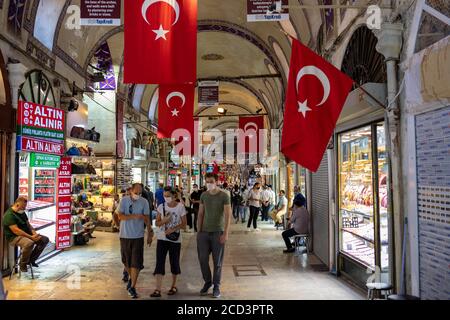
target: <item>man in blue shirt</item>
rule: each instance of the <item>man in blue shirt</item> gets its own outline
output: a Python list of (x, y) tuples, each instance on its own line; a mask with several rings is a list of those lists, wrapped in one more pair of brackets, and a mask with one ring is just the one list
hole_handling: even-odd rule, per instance
[(164, 185), (163, 183), (159, 183), (159, 188), (156, 190), (155, 194), (155, 198), (156, 204), (155, 208), (158, 208), (159, 205), (165, 203), (164, 196)]
[(139, 273), (143, 268), (144, 242), (145, 224), (147, 227), (147, 244), (150, 246), (153, 238), (153, 231), (149, 216), (150, 213), (148, 201), (141, 196), (142, 192), (142, 186), (137, 183), (133, 185), (129, 195), (123, 197), (120, 203), (118, 211), (118, 216), (120, 220), (120, 233), (119, 233), (121, 248), (122, 263), (130, 276), (127, 286), (127, 290), (132, 298), (137, 298), (136, 285)]

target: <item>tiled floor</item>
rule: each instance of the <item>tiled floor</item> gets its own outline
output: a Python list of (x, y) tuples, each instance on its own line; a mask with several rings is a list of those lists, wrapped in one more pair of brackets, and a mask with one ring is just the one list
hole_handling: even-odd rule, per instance
[[(313, 254), (297, 256), (282, 253), (284, 244), (281, 237), (281, 231), (276, 231), (270, 224), (261, 224), (261, 233), (247, 232), (242, 224), (234, 225), (226, 249), (222, 278), (222, 299), (257, 300), (280, 299), (364, 299), (363, 293), (327, 272), (314, 272), (310, 265), (320, 263)], [(35, 271), (35, 280), (30, 279), (29, 274), (22, 274), (20, 280), (16, 275), (10, 282), (8, 278), (4, 279), (5, 288), (9, 291), (8, 299), (130, 299), (121, 280), (122, 272), (119, 250), (118, 233), (95, 232), (96, 239), (85, 246), (72, 248), (42, 263)], [(178, 283), (179, 293), (175, 296), (170, 297), (165, 294), (170, 287), (170, 275), (165, 277), (162, 299), (211, 299), (211, 297), (199, 297), (198, 292), (203, 283), (197, 257), (195, 235), (190, 233), (183, 233), (181, 260), (182, 273)], [(154, 291), (155, 280), (152, 274), (155, 263), (155, 242), (151, 248), (146, 247), (144, 263), (145, 267), (139, 278), (137, 289), (141, 299), (151, 299), (148, 295)], [(167, 261), (166, 273), (170, 269)]]

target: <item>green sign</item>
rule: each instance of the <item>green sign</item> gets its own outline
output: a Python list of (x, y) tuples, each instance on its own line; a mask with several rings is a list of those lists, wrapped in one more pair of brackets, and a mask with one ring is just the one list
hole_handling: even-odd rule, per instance
[(51, 155), (36, 153), (31, 153), (30, 158), (30, 166), (33, 167), (57, 168), (59, 168), (60, 164), (60, 158), (59, 156)]
[(194, 169), (193, 171), (192, 169), (192, 175), (199, 175), (199, 170), (198, 169)]
[(17, 134), (20, 135), (33, 137), (37, 138), (50, 139), (64, 140), (64, 133), (60, 131), (45, 129), (32, 127), (23, 125), (19, 125), (18, 127), (17, 125)]

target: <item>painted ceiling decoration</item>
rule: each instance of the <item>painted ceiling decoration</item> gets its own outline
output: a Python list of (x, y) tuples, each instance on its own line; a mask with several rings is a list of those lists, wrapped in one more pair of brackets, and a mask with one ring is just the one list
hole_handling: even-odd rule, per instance
[(116, 90), (116, 83), (114, 69), (112, 61), (111, 53), (107, 42), (103, 42), (97, 50), (94, 55), (97, 61), (97, 68), (104, 71), (105, 77), (105, 81), (99, 82), (99, 90)]

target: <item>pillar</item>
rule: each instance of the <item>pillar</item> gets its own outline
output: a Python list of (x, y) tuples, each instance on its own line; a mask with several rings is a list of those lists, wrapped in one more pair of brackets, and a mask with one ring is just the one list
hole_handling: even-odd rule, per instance
[[(8, 69), (9, 81), (11, 89), (12, 107), (17, 110), (18, 106), (20, 86), (25, 82), (25, 75), (27, 68), (23, 64), (19, 63), (8, 63)], [(15, 200), (16, 182), (16, 141), (17, 137), (16, 133), (13, 133), (12, 138), (10, 153), (10, 169), (11, 167), (10, 176), (10, 198), (9, 196), (11, 202)]]
[[(391, 181), (390, 182), (391, 201), (390, 210), (391, 214), (390, 225), (390, 257), (391, 269), (393, 272), (393, 283), (397, 292), (403, 288), (403, 282), (401, 278), (402, 259), (403, 230), (405, 213), (403, 211), (403, 190), (401, 160), (400, 129), (400, 111), (396, 96), (398, 91), (397, 66), (402, 45), (402, 41), (403, 27), (401, 23), (394, 23), (386, 22), (381, 25), (381, 29), (376, 34), (378, 41), (376, 48), (385, 58), (387, 77), (388, 109), (385, 115), (386, 127), (386, 139), (390, 160)], [(392, 263), (394, 263), (394, 271), (392, 268)]]

